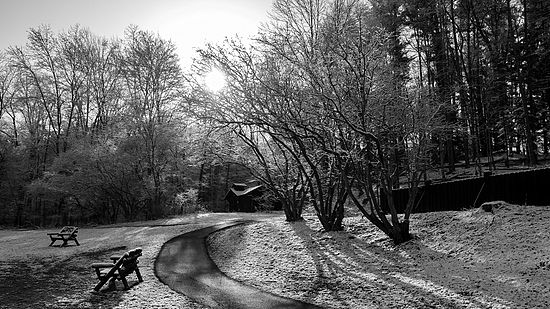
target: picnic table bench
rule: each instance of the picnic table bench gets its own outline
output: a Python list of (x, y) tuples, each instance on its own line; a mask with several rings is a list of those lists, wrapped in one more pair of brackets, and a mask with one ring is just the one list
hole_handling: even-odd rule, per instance
[(126, 277), (135, 271), (139, 283), (143, 281), (138, 265), (138, 259), (142, 254), (142, 248), (137, 248), (126, 252), (122, 255), (114, 255), (110, 257), (112, 262), (108, 263), (97, 263), (91, 264), (95, 271), (99, 281), (93, 289), (98, 292), (105, 283), (110, 282), (110, 284), (115, 285), (115, 281), (118, 280), (122, 281), (125, 289), (129, 289), (129, 286)]
[(46, 234), (50, 237), (51, 241), (52, 242), (48, 245), (52, 247), (54, 243), (58, 240), (64, 241), (63, 242), (60, 247), (68, 245), (68, 241), (74, 241), (78, 247), (79, 243), (77, 239), (78, 227), (72, 226), (66, 226), (62, 228), (60, 232), (52, 233), (50, 233)]

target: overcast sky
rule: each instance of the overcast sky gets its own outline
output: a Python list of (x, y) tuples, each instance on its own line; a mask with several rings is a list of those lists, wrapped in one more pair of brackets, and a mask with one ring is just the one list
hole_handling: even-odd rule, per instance
[(188, 65), (194, 47), (201, 46), (207, 41), (219, 41), (236, 33), (243, 37), (247, 37), (256, 33), (258, 26), (267, 19), (267, 13), (271, 8), (272, 0), (0, 0), (0, 49), (3, 50), (12, 45), (22, 45), (26, 43), (27, 32), (29, 28), (45, 24), (50, 25), (55, 32), (66, 30), (72, 25), (79, 24), (97, 35), (122, 38), (125, 28), (132, 24), (139, 26), (141, 30), (149, 30), (159, 34), (162, 38), (172, 40), (176, 45), (183, 63)]

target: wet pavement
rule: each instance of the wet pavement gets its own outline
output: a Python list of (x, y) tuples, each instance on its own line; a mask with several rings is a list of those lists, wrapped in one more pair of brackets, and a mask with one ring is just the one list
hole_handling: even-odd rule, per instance
[(209, 234), (219, 230), (240, 224), (254, 222), (247, 220), (228, 220), (211, 226), (183, 234), (170, 240), (163, 245), (155, 262), (155, 275), (172, 289), (185, 295), (200, 303), (213, 308), (249, 309), (290, 308), (311, 309), (320, 307), (299, 301), (275, 295), (244, 284), (232, 279), (220, 271), (208, 254), (206, 244), (206, 239)]

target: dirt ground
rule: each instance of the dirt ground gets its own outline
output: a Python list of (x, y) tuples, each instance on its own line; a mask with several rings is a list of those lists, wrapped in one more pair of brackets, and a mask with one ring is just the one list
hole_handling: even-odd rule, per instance
[(517, 206), (503, 203), (491, 213), (479, 209), (463, 211), (417, 214), (412, 216), (411, 229), (415, 236), (415, 240), (396, 246), (364, 219), (358, 216), (345, 219), (345, 232), (322, 232), (320, 225), (314, 216), (307, 216), (305, 221), (294, 223), (275, 221), (236, 227), (213, 234), (209, 239), (211, 255), (222, 271), (236, 279), (274, 293), (331, 308), (550, 308), (550, 207)]

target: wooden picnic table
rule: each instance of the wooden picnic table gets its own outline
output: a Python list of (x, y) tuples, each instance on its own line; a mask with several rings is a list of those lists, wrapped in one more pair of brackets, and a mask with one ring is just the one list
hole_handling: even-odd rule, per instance
[(78, 227), (72, 226), (66, 226), (62, 228), (60, 232), (52, 233), (47, 233), (47, 234), (50, 238), (51, 242), (48, 246), (53, 246), (54, 243), (58, 240), (60, 240), (64, 242), (59, 246), (63, 247), (68, 245), (68, 241), (74, 241), (78, 247), (80, 245), (77, 239)]
[(143, 281), (138, 265), (138, 259), (142, 254), (142, 248), (137, 248), (127, 252), (122, 255), (114, 255), (110, 257), (111, 263), (96, 263), (92, 264), (92, 269), (93, 267), (99, 281), (94, 288), (95, 291), (99, 291), (104, 284), (108, 282), (114, 285), (116, 280), (122, 281), (125, 289), (129, 289), (129, 286), (126, 277), (130, 274), (135, 272), (139, 282)]

